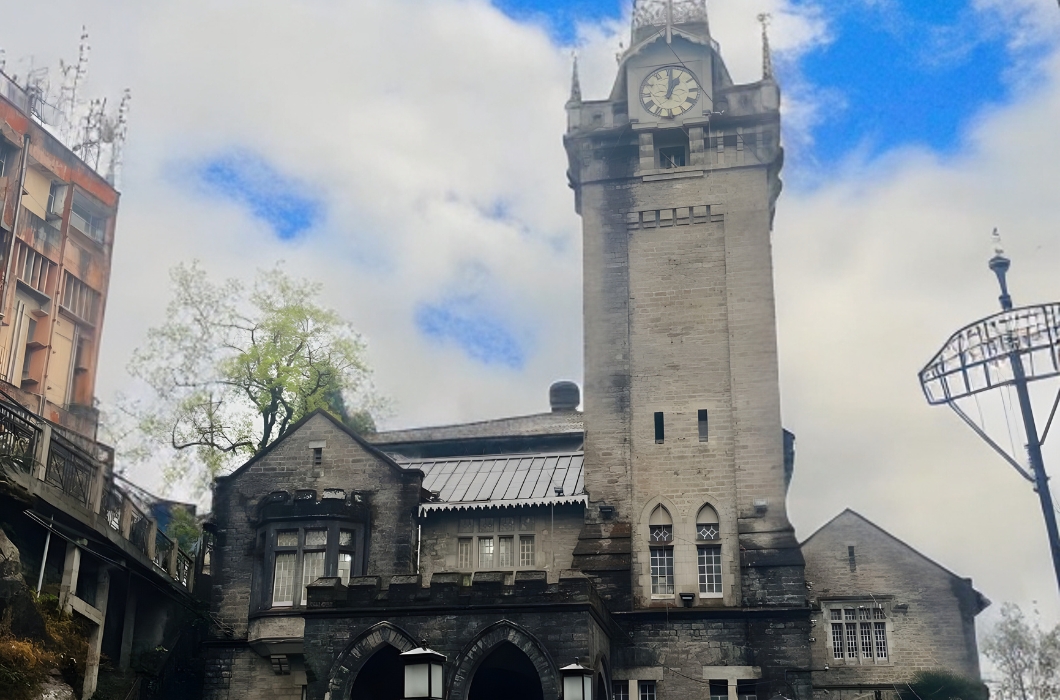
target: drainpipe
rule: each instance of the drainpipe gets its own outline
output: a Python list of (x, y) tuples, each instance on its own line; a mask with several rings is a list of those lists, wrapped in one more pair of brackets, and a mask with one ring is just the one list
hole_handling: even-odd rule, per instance
[(25, 184), (29, 155), (30, 136), (27, 132), (23, 137), (23, 145), (18, 187), (10, 239), (7, 245), (5, 271), (3, 278), (0, 282), (0, 322), (5, 318), (4, 304), (9, 286), (9, 281), (12, 270), (13, 260), (14, 244), (20, 222), (22, 206), (21, 202)]
[[(49, 527), (46, 536), (46, 540), (44, 546), (43, 554), (36, 591), (38, 596), (40, 595), (42, 588), (46, 564), (48, 556), (52, 531)], [(54, 522), (54, 516), (50, 516), (50, 522)]]

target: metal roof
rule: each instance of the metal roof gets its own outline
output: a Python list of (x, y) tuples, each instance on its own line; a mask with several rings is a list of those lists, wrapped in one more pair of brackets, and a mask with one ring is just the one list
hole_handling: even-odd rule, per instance
[[(436, 459), (400, 460), (402, 466), (421, 470), (425, 475), (422, 487), (437, 494), (439, 501), (422, 505), (421, 511), (446, 510), (491, 507), (584, 503), (583, 452), (570, 453), (541, 453)], [(556, 495), (555, 487), (562, 487), (562, 495)]]

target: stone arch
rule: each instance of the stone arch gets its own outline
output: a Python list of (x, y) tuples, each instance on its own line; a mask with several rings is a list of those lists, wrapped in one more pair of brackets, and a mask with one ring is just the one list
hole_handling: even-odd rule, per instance
[(508, 620), (502, 620), (485, 628), (461, 650), (456, 664), (450, 673), (447, 697), (451, 700), (467, 700), (474, 674), (481, 662), (503, 643), (510, 642), (527, 656), (537, 671), (545, 698), (558, 698), (561, 693), (561, 685), (557, 666), (547, 651), (535, 636), (520, 626)]
[(383, 621), (368, 628), (350, 642), (334, 661), (329, 677), (328, 696), (331, 700), (346, 700), (350, 697), (357, 675), (361, 668), (378, 650), (387, 645), (393, 646), (401, 652), (408, 651), (419, 646), (411, 635), (389, 622)]
[[(596, 662), (593, 667), (595, 671), (594, 678), (594, 683), (597, 684), (597, 690), (594, 691), (594, 697), (598, 700), (610, 700), (611, 696), (611, 670), (608, 658), (604, 652), (598, 652)], [(603, 694), (599, 694), (599, 686), (601, 683), (603, 687)]]

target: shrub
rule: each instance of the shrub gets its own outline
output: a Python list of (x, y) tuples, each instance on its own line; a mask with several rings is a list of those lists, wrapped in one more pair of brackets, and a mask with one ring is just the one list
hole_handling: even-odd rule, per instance
[(989, 690), (981, 681), (969, 679), (946, 671), (937, 670), (918, 673), (907, 685), (906, 689), (900, 692), (900, 697), (905, 700), (989, 700)]

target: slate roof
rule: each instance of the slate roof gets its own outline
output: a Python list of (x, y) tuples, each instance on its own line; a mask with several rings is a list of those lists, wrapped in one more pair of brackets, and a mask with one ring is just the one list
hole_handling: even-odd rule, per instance
[(366, 440), (384, 449), (390, 445), (404, 443), (434, 441), (475, 439), (505, 437), (523, 437), (564, 434), (579, 434), (584, 430), (582, 413), (577, 411), (554, 411), (545, 413), (452, 425), (385, 431), (366, 436)]
[[(586, 502), (583, 474), (583, 454), (579, 452), (563, 453), (537, 453), (432, 459), (399, 460), (403, 467), (421, 470), (425, 475), (423, 487), (438, 495), (436, 501), (421, 505), (421, 513), (440, 510), (462, 510), (512, 506), (573, 504)], [(555, 487), (562, 487), (562, 496), (556, 496)]]

